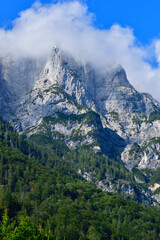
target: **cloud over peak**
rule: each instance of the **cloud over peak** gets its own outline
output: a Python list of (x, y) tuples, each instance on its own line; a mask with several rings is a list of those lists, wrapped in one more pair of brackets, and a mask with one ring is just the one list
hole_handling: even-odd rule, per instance
[(106, 66), (107, 59), (111, 59), (122, 65), (125, 69), (129, 80), (138, 90), (150, 92), (154, 97), (160, 100), (159, 92), (160, 86), (160, 67), (155, 68), (149, 63), (154, 57), (160, 64), (160, 40), (158, 39), (154, 40), (150, 46), (139, 46), (132, 30), (128, 27), (124, 28), (118, 25), (113, 25), (110, 29), (102, 30), (94, 27), (95, 16), (89, 12), (87, 6), (78, 1), (68, 1), (55, 4), (42, 5), (38, 1), (30, 8), (20, 13), (20, 16), (13, 23), (13, 28), (9, 30), (0, 29), (0, 57), (10, 54), (18, 56), (31, 57), (47, 57), (51, 49), (55, 45), (70, 53), (78, 60), (85, 62), (90, 62), (99, 67), (105, 68)]

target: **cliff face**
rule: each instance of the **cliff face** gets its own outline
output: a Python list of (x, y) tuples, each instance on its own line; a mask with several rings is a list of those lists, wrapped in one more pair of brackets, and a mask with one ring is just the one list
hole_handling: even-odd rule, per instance
[(20, 99), (25, 96), (28, 92), (33, 87), (38, 74), (39, 74), (44, 64), (44, 60), (33, 59), (29, 58), (17, 58), (13, 56), (8, 56), (4, 58), (0, 58), (0, 81), (1, 89), (0, 87), (1, 94), (0, 105), (3, 106), (0, 111), (3, 116), (9, 119), (14, 115), (17, 108), (20, 102)]
[[(1, 106), (0, 110), (4, 117), (11, 119), (14, 125), (19, 132), (25, 132), (29, 137), (37, 133), (49, 134), (53, 139), (62, 139), (71, 150), (83, 145), (88, 145), (96, 152), (104, 153), (111, 157), (120, 156), (126, 166), (130, 171), (135, 167), (140, 171), (147, 168), (156, 169), (159, 167), (160, 154), (159, 155), (160, 143), (159, 139), (160, 133), (160, 104), (148, 94), (140, 93), (135, 90), (128, 80), (124, 69), (119, 64), (109, 62), (105, 70), (97, 69), (90, 64), (84, 64), (75, 60), (70, 54), (65, 52), (58, 48), (53, 48), (50, 56), (46, 63), (42, 60), (5, 58), (1, 59), (0, 68), (0, 86), (1, 96), (0, 98)], [(135, 176), (137, 181), (139, 181), (137, 176)]]

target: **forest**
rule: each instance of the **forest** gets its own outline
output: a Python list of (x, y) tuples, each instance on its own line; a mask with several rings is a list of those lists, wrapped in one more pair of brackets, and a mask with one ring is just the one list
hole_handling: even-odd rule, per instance
[[(44, 139), (39, 136), (35, 136), (28, 141), (25, 136), (17, 134), (10, 124), (0, 118), (0, 239), (15, 240), (27, 239), (66, 240), (151, 240), (156, 240), (160, 239), (160, 211), (158, 207), (145, 207), (138, 203), (130, 199), (125, 199), (115, 194), (103, 191), (90, 182), (85, 181), (77, 172), (78, 167), (86, 167), (91, 170), (94, 168), (99, 179), (104, 178), (104, 171), (108, 173), (112, 179), (116, 180), (120, 177), (122, 181), (132, 180), (132, 176), (122, 165), (120, 161), (114, 162), (106, 156), (96, 156), (87, 149), (79, 149), (73, 152), (64, 147), (63, 143), (50, 141), (48, 138)], [(56, 143), (59, 147), (57, 151)]]

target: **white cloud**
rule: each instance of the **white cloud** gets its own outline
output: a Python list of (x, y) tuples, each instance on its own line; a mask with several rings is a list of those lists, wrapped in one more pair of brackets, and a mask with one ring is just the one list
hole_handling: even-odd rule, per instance
[(94, 27), (94, 15), (88, 12), (87, 6), (77, 1), (66, 2), (47, 5), (42, 5), (39, 3), (34, 4), (33, 7), (20, 13), (20, 16), (14, 21), (12, 30), (0, 29), (0, 55), (3, 56), (10, 53), (20, 56), (42, 57), (48, 55), (51, 48), (55, 45), (57, 45), (70, 52), (74, 57), (83, 61), (90, 61), (98, 66), (105, 67), (107, 59), (112, 59), (121, 64), (126, 70), (129, 81), (140, 91), (146, 91), (152, 94), (156, 99), (160, 100), (160, 96), (159, 92), (160, 86), (160, 67), (154, 68), (149, 62), (154, 57), (156, 58), (158, 63), (160, 63), (160, 40), (158, 39), (153, 41), (151, 46), (146, 46), (148, 47), (138, 45), (134, 36), (132, 29), (128, 28), (123, 28), (118, 25), (114, 25), (109, 29), (101, 30)]

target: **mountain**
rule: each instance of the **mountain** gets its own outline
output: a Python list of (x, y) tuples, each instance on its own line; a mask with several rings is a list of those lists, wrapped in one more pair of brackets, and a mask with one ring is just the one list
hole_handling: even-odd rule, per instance
[[(124, 196), (128, 196), (141, 202), (146, 200), (150, 203), (159, 201), (160, 197), (159, 193), (160, 187), (159, 173), (160, 147), (160, 104), (148, 94), (137, 92), (129, 82), (124, 69), (118, 64), (108, 60), (106, 64), (106, 69), (100, 69), (90, 63), (83, 63), (74, 59), (70, 54), (57, 47), (53, 48), (48, 60), (22, 59), (16, 59), (9, 57), (1, 60), (0, 84), (2, 85), (1, 106), (3, 106), (1, 113), (4, 117), (11, 121), (19, 133), (24, 135), (41, 146), (45, 138), (49, 147), (57, 143), (62, 145), (66, 152), (77, 151), (81, 154), (80, 149), (87, 147), (88, 151), (92, 151), (95, 156), (103, 156), (103, 154), (111, 159), (114, 164), (118, 163), (124, 169), (129, 170), (127, 174), (133, 176), (127, 179), (119, 176), (113, 179), (107, 171), (109, 164), (106, 169), (103, 164), (104, 172), (99, 179), (96, 167), (91, 169), (89, 165), (79, 163), (80, 155), (77, 156), (78, 160), (74, 159), (77, 164), (77, 170), (85, 178), (91, 181), (104, 190), (117, 192)], [(62, 151), (61, 155), (66, 158), (66, 154)], [(106, 165), (108, 160), (104, 160)]]

